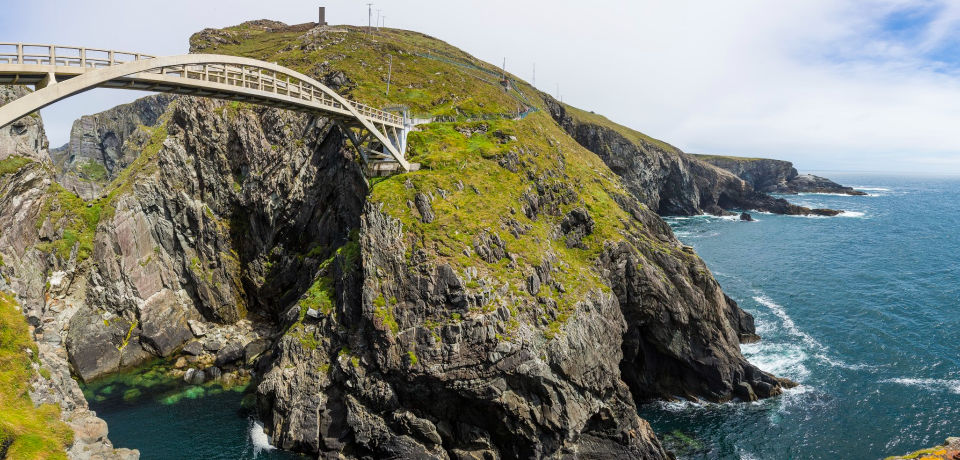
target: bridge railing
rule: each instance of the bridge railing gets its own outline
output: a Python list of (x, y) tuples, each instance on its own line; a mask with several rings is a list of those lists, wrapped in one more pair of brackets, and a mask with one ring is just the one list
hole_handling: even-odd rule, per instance
[[(211, 82), (274, 93), (338, 109), (344, 109), (343, 104), (326, 92), (309, 83), (290, 75), (259, 67), (208, 63), (165, 67), (148, 71), (163, 75)], [(402, 126), (403, 117), (354, 101), (348, 101), (364, 117), (375, 120)]]
[[(260, 67), (225, 64), (196, 64), (163, 67), (147, 72), (170, 77), (178, 77), (206, 81), (274, 93), (337, 109), (345, 109), (339, 101), (320, 88), (291, 75)], [(94, 69), (154, 58), (150, 55), (92, 48), (20, 43), (0, 43), (0, 64), (43, 65)], [(403, 127), (403, 117), (353, 101), (347, 101), (365, 118)]]
[(99, 68), (155, 57), (137, 53), (91, 48), (36, 44), (12, 43), (0, 43), (0, 64), (43, 65), (89, 68)]

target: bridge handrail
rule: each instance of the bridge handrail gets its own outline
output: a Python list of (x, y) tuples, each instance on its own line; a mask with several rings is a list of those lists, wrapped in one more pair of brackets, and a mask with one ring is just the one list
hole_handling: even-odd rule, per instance
[[(177, 68), (160, 68), (150, 72), (189, 78), (192, 72), (195, 78), (254, 89), (266, 90), (337, 108), (343, 108), (340, 103), (320, 89), (293, 76), (285, 75), (263, 68), (225, 64), (182, 65)], [(102, 68), (130, 62), (152, 59), (156, 56), (138, 53), (92, 48), (43, 44), (0, 42), (0, 64), (38, 65), (89, 68)], [(400, 125), (404, 122), (402, 117), (352, 100), (347, 100), (362, 116), (375, 120)]]
[[(0, 64), (58, 65), (72, 67), (96, 68), (145, 59), (150, 59), (155, 56), (139, 53), (104, 49), (44, 44), (1, 42), (0, 47)], [(3, 52), (4, 48), (13, 52)]]

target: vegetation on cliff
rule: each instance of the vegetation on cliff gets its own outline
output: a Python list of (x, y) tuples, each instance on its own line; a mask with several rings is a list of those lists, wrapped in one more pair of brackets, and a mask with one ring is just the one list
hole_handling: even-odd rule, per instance
[[(526, 314), (530, 321), (546, 321), (545, 337), (552, 338), (561, 330), (574, 305), (595, 290), (608, 290), (594, 266), (605, 245), (626, 241), (625, 234), (631, 233), (666, 252), (675, 250), (638, 230), (637, 222), (619, 204), (629, 193), (598, 157), (574, 142), (542, 111), (520, 119), (517, 114), (530, 108), (546, 107), (537, 90), (511, 76), (511, 89), (505, 89), (496, 77), (501, 71), (441, 41), (415, 32), (385, 29), (370, 37), (361, 27), (338, 26), (321, 34), (263, 21), (199, 33), (190, 40), (194, 52), (235, 54), (272, 61), (326, 81), (342, 75), (347, 79), (338, 91), (372, 106), (405, 105), (415, 117), (434, 117), (441, 121), (419, 126), (409, 137), (408, 160), (422, 164), (422, 170), (375, 181), (368, 200), (383, 205), (383, 211), (401, 222), (412, 247), (425, 251), (439, 263), (449, 263), (458, 274), (476, 270), (468, 289), (476, 293), (507, 287), (515, 299), (512, 309), (536, 306), (539, 298), (548, 298), (550, 307), (540, 318)], [(574, 209), (584, 209), (595, 224), (571, 245), (558, 230), (564, 220)], [(552, 261), (557, 270), (552, 282), (533, 292), (522, 282), (539, 267)], [(502, 244), (497, 257), (479, 258), (475, 250), (489, 237)], [(426, 219), (415, 205), (420, 194), (429, 201), (434, 217)], [(386, 93), (386, 72), (392, 55), (391, 94)], [(542, 211), (536, 204), (525, 209), (524, 202), (544, 200)], [(449, 318), (419, 318), (431, 322), (447, 322)], [(376, 307), (386, 319), (389, 306)], [(398, 329), (392, 318), (387, 329)]]
[(39, 366), (37, 345), (30, 338), (27, 324), (13, 297), (9, 293), (0, 292), (0, 458), (23, 459), (66, 459), (65, 450), (71, 443), (73, 432), (60, 418), (59, 407), (48, 404), (35, 407), (29, 395), (31, 383), (37, 377)]

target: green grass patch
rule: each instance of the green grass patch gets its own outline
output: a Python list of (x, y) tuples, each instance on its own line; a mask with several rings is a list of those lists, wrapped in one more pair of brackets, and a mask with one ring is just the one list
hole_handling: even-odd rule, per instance
[(93, 251), (93, 242), (97, 226), (104, 214), (112, 214), (112, 207), (101, 200), (96, 200), (88, 202), (71, 192), (65, 189), (57, 183), (52, 183), (48, 190), (48, 197), (36, 225), (39, 229), (47, 222), (62, 228), (61, 236), (57, 239), (49, 242), (40, 243), (37, 248), (44, 252), (53, 252), (63, 259), (68, 259), (74, 247), (78, 245), (77, 254), (77, 263), (82, 262), (91, 256)]
[(0, 176), (16, 173), (22, 168), (27, 165), (34, 162), (33, 160), (20, 156), (10, 156), (0, 161)]
[(382, 324), (395, 334), (399, 333), (399, 327), (394, 314), (392, 305), (388, 305), (382, 294), (373, 300), (374, 308), (374, 317), (378, 319)]
[(65, 449), (72, 443), (73, 432), (60, 418), (59, 406), (47, 404), (35, 407), (29, 396), (30, 385), (34, 372), (31, 364), (36, 360), (29, 357), (25, 350), (32, 350), (32, 356), (36, 357), (38, 353), (36, 345), (30, 338), (27, 324), (11, 295), (0, 292), (0, 445), (9, 444), (5, 458), (16, 459), (66, 459)]
[(332, 314), (334, 308), (333, 295), (333, 284), (332, 279), (327, 276), (321, 276), (316, 278), (314, 282), (308, 290), (303, 298), (298, 302), (301, 308), (301, 314), (305, 314), (307, 309), (313, 309), (321, 312), (326, 315)]
[(98, 182), (104, 181), (108, 178), (109, 174), (106, 168), (101, 163), (90, 160), (79, 165), (77, 171), (82, 179)]

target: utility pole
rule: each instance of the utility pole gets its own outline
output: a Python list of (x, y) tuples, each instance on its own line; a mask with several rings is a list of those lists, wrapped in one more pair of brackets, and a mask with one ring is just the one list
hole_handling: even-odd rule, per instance
[(377, 30), (379, 33), (380, 23), (380, 17), (381, 9), (377, 9), (377, 18), (378, 30)]
[(504, 88), (505, 92), (509, 92), (509, 83), (505, 69), (505, 65), (506, 59), (505, 56), (503, 60), (502, 73), (502, 84)]
[(533, 71), (532, 82), (534, 89), (536, 86), (536, 70), (535, 63), (533, 63)]
[(368, 9), (368, 34), (370, 33), (372, 25), (372, 7), (373, 3), (367, 3)]
[(392, 55), (389, 56), (388, 77), (386, 95), (389, 96), (390, 85), (391, 81), (392, 73)]
[(384, 28), (385, 26), (385, 20), (387, 16), (385, 14), (382, 18), (382, 24)]

